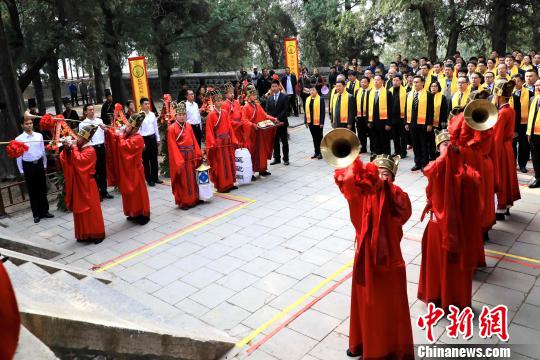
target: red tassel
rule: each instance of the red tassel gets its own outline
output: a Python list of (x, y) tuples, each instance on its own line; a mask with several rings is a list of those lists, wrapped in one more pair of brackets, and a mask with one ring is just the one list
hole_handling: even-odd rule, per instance
[(39, 125), (42, 131), (48, 131), (52, 133), (54, 129), (56, 124), (54, 119), (53, 119), (51, 114), (44, 114), (39, 123)]
[(118, 112), (123, 111), (123, 105), (120, 103), (116, 103), (114, 108), (114, 112)]
[(11, 140), (7, 146), (6, 149), (7, 155), (11, 158), (17, 158), (23, 155), (23, 153), (27, 151), (29, 148), (27, 145), (21, 142), (15, 140)]

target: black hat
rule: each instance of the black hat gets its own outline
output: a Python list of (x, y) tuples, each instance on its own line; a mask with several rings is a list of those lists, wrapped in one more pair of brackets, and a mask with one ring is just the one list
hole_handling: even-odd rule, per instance
[(352, 70), (349, 70), (347, 74), (348, 75), (350, 76), (351, 75), (356, 77), (357, 75), (356, 71)]
[(34, 98), (29, 98), (28, 101), (28, 107), (31, 108), (37, 107), (36, 99)]
[(111, 96), (112, 94), (110, 89), (105, 89), (105, 96)]

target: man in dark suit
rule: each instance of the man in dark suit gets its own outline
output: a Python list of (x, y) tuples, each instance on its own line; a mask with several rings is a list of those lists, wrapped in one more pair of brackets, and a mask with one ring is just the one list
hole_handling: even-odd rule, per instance
[(384, 87), (382, 75), (374, 75), (374, 87), (369, 93), (367, 110), (368, 114), (368, 125), (372, 130), (372, 138), (374, 141), (376, 155), (386, 154), (390, 156), (391, 152), (390, 138), (391, 140), (393, 101), (392, 93)]
[(356, 103), (354, 96), (346, 91), (346, 87), (345, 80), (340, 80), (336, 81), (335, 92), (330, 102), (330, 106), (332, 107), (333, 121), (332, 128), (347, 128), (355, 133), (355, 119), (357, 114)]
[(289, 149), (287, 131), (288, 126), (287, 111), (289, 104), (287, 96), (280, 91), (280, 82), (277, 80), (272, 80), (271, 89), (272, 94), (267, 98), (266, 105), (266, 113), (278, 119), (283, 125), (278, 127), (276, 133), (274, 140), (274, 159), (269, 165), (273, 165), (281, 163), (280, 146), (280, 142), (282, 143), (283, 151), (283, 157), (284, 165), (289, 165)]
[(296, 74), (292, 73), (289, 67), (286, 67), (286, 73), (281, 79), (281, 83), (287, 95), (288, 99), (288, 113), (289, 117), (293, 112), (295, 116), (298, 116), (298, 111), (296, 91), (297, 79)]
[(524, 76), (521, 74), (515, 74), (512, 78), (516, 83), (512, 97), (513, 101), (513, 105), (515, 112), (515, 129), (514, 133), (518, 135), (513, 139), (513, 149), (520, 171), (524, 173), (528, 172), (526, 165), (530, 157), (530, 145), (526, 134), (527, 130), (527, 124), (530, 106), (530, 103), (533, 99), (534, 93), (528, 90), (524, 85)]
[(103, 104), (101, 110), (101, 118), (104, 124), (106, 125), (110, 125), (114, 116), (114, 106), (112, 94), (110, 89), (105, 89), (105, 94), (106, 100)]

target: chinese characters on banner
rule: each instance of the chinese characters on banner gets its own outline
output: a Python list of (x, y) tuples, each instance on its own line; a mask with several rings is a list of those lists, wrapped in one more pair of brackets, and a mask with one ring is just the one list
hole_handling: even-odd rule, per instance
[[(507, 317), (507, 307), (504, 305), (499, 305), (491, 309), (487, 306), (483, 306), (482, 311), (479, 317), (479, 336), (484, 339), (497, 335), (501, 341), (509, 341)], [(447, 336), (456, 339), (461, 334), (464, 340), (470, 339), (473, 335), (473, 322), (474, 314), (470, 306), (460, 311), (457, 307), (450, 305), (450, 313), (446, 316), (450, 323), (446, 328)], [(433, 331), (433, 327), (442, 319), (445, 313), (443, 309), (437, 307), (432, 303), (428, 303), (427, 313), (417, 319), (417, 326), (421, 329), (425, 329), (427, 341), (431, 343), (435, 342)]]
[(136, 111), (140, 111), (140, 99), (144, 97), (150, 99), (150, 91), (147, 74), (146, 65), (146, 61), (144, 56), (128, 58), (129, 65), (133, 99), (136, 107)]
[(296, 38), (284, 38), (284, 46), (285, 60), (286, 66), (290, 68), (292, 73), (299, 77), (299, 72), (298, 49), (298, 42)]

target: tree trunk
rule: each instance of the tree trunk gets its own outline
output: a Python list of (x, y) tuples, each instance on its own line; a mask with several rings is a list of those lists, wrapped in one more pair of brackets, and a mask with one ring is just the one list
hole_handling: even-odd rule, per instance
[[(7, 38), (4, 29), (3, 18), (0, 15), (0, 53), (3, 54), (0, 58), (0, 141), (8, 141), (14, 139), (21, 131), (21, 123), (23, 116), (24, 103), (21, 91), (17, 79), (15, 68), (12, 62)], [(3, 179), (14, 179), (18, 174), (14, 160), (7, 157), (5, 146), (0, 146), (0, 177)]]
[(493, 0), (493, 7), (490, 16), (491, 41), (492, 45), (492, 49), (497, 51), (500, 54), (504, 54), (506, 50), (508, 31), (508, 24), (510, 16), (509, 14), (511, 2), (506, 0)]
[(462, 24), (458, 21), (457, 17), (455, 1), (451, 0), (449, 2), (449, 18), (448, 22), (449, 32), (447, 47), (446, 55), (446, 59), (450, 58), (456, 53), (459, 37), (462, 30)]
[(193, 72), (196, 73), (201, 73), (202, 71), (202, 62), (198, 60), (193, 60)]
[(423, 4), (416, 7), (417, 10), (419, 11), (422, 23), (425, 33), (427, 44), (427, 54), (428, 58), (432, 61), (437, 61), (437, 36), (435, 28), (435, 15), (431, 4)]
[(268, 48), (270, 58), (271, 58), (272, 63), (272, 67), (275, 69), (279, 68), (279, 56), (277, 47), (275, 41), (271, 38), (267, 38), (265, 41)]
[(49, 75), (51, 92), (54, 104), (56, 114), (62, 114), (61, 84), (58, 75), (58, 56), (54, 53), (50, 55), (50, 56), (47, 62), (47, 70)]
[(96, 94), (96, 100), (98, 104), (102, 104), (103, 103), (104, 93), (104, 82), (103, 75), (101, 69), (101, 62), (98, 58), (98, 60), (95, 60), (93, 66), (94, 78)]
[(161, 90), (162, 94), (170, 94), (170, 80), (172, 72), (173, 61), (171, 52), (164, 43), (160, 43), (157, 47), (155, 53), (158, 71), (158, 75), (160, 82)]
[(34, 78), (32, 82), (34, 89), (39, 114), (44, 114), (46, 111), (46, 106), (45, 102), (41, 76), (39, 72), (34, 76)]

